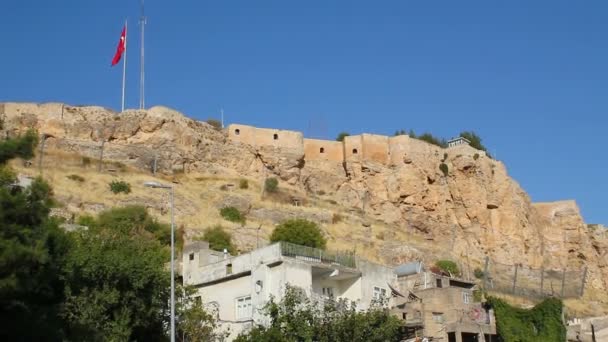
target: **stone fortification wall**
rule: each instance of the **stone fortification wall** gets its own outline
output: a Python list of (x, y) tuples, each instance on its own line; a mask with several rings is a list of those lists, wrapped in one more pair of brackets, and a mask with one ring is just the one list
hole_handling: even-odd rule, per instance
[(385, 165), (398, 165), (402, 163), (409, 163), (413, 160), (418, 161), (423, 161), (433, 157), (443, 158), (444, 153), (453, 154), (486, 156), (485, 152), (473, 148), (467, 145), (461, 145), (449, 148), (442, 148), (417, 139), (413, 139), (406, 135), (390, 137), (365, 133), (360, 135), (346, 136), (343, 142), (315, 139), (304, 139), (301, 132), (284, 130), (261, 128), (231, 123), (228, 127), (228, 139), (232, 141), (259, 147), (277, 147), (304, 150), (304, 159), (310, 161), (359, 162), (373, 162)]
[(271, 146), (284, 148), (303, 149), (304, 145), (303, 136), (301, 132), (263, 128), (259, 128), (251, 126), (236, 124), (232, 124), (228, 126), (228, 136), (231, 141), (244, 143), (255, 146)]
[(304, 139), (304, 152), (305, 160), (310, 161), (317, 160), (326, 161), (343, 162), (344, 158), (344, 148), (342, 142), (334, 141), (323, 140), (313, 139)]

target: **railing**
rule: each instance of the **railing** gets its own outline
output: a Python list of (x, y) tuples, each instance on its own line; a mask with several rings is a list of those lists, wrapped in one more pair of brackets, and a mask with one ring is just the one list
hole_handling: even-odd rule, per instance
[(286, 242), (281, 242), (280, 244), (282, 256), (290, 257), (311, 262), (327, 264), (333, 264), (351, 268), (356, 268), (355, 256), (354, 253), (334, 253), (315, 248), (293, 244)]

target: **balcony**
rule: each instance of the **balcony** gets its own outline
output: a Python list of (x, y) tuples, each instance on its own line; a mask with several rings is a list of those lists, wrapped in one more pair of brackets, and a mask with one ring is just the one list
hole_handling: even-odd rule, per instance
[(312, 263), (319, 263), (329, 265), (337, 265), (350, 268), (356, 268), (355, 253), (334, 253), (315, 248), (293, 244), (286, 242), (280, 242), (280, 247), (281, 255), (283, 256), (297, 259)]

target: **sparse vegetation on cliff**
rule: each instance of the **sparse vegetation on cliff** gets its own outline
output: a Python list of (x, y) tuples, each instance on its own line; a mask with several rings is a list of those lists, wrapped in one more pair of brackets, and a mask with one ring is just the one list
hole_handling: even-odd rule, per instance
[(130, 184), (124, 181), (111, 181), (109, 185), (111, 192), (115, 194), (123, 193), (128, 194), (131, 192), (131, 188)]
[(233, 207), (225, 207), (220, 209), (220, 215), (225, 219), (232, 222), (244, 224), (246, 220), (244, 216), (237, 208)]
[(278, 191), (278, 185), (279, 183), (277, 179), (273, 177), (265, 180), (264, 187), (265, 187), (265, 191), (269, 193), (274, 193)]
[(444, 176), (447, 176), (449, 172), (449, 169), (447, 164), (443, 163), (442, 162), (439, 166), (439, 168), (442, 172)]
[(215, 129), (219, 131), (222, 130), (222, 124), (219, 120), (210, 118), (206, 120), (206, 123), (210, 125)]

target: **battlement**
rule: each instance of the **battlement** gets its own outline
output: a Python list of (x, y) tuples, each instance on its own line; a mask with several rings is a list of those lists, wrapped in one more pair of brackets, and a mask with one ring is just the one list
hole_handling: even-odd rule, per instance
[(348, 162), (374, 162), (386, 165), (402, 163), (406, 155), (422, 154), (442, 156), (445, 150), (457, 150), (459, 154), (474, 154), (485, 155), (485, 152), (472, 148), (465, 139), (455, 139), (459, 142), (452, 144), (447, 148), (443, 148), (418, 139), (411, 138), (407, 135), (391, 136), (364, 133), (359, 135), (345, 136), (343, 142), (328, 140), (304, 138), (302, 132), (257, 127), (232, 123), (228, 128), (228, 137), (230, 141), (247, 144), (258, 147), (270, 147), (294, 149), (303, 151), (305, 160), (310, 161), (327, 161), (339, 163)]

